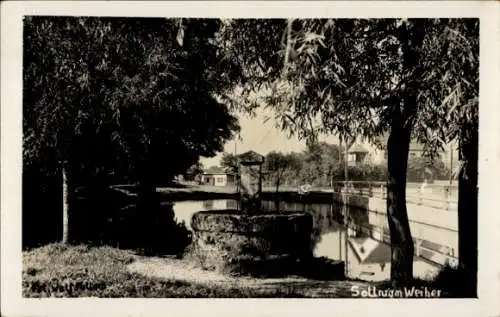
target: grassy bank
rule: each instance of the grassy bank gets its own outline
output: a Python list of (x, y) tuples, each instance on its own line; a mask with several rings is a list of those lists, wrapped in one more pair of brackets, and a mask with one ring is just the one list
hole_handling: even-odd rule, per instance
[[(34, 298), (41, 297), (101, 297), (106, 298), (129, 297), (152, 298), (238, 298), (329, 297), (353, 297), (352, 287), (356, 286), (360, 290), (367, 290), (368, 286), (374, 286), (380, 291), (392, 289), (389, 283), (370, 283), (355, 280), (327, 281), (283, 279), (276, 281), (257, 279), (247, 279), (245, 284), (236, 284), (230, 280), (226, 283), (210, 283), (192, 282), (175, 278), (168, 266), (167, 260), (160, 258), (141, 257), (130, 251), (108, 247), (66, 246), (59, 244), (53, 244), (23, 252), (22, 288), (24, 297)], [(435, 281), (415, 281), (414, 286), (418, 288), (441, 289), (441, 297), (464, 297), (461, 273), (446, 267)], [(131, 271), (127, 268), (137, 263), (139, 267), (144, 263), (149, 270), (152, 259), (159, 266), (152, 270), (141, 273)], [(168, 271), (170, 278), (161, 277), (157, 271), (163, 268)], [(198, 272), (198, 277), (210, 273)], [(177, 265), (184, 266), (179, 261)]]
[(126, 266), (140, 258), (131, 252), (108, 247), (66, 246), (59, 244), (53, 244), (23, 252), (23, 273), (22, 288), (24, 297), (144, 297), (148, 298), (215, 297), (304, 297), (293, 289), (267, 289), (263, 290), (248, 288), (214, 285), (210, 286), (180, 281), (149, 277), (128, 271)]

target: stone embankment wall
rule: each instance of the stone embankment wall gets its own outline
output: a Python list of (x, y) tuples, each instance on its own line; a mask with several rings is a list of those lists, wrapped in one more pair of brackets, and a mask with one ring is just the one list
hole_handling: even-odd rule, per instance
[(297, 269), (297, 265), (312, 258), (311, 240), (312, 218), (309, 214), (296, 213), (292, 214), (249, 214), (227, 211), (215, 211), (194, 213), (191, 224), (193, 231), (193, 242), (191, 246), (190, 254), (203, 268), (233, 274), (254, 275), (284, 275), (292, 273)]

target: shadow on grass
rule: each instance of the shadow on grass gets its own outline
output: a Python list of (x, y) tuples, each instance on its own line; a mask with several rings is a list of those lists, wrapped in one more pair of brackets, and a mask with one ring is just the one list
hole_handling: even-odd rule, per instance
[[(297, 277), (319, 281), (334, 281), (345, 280), (344, 269), (344, 263), (323, 258), (314, 258), (307, 261), (289, 261), (285, 260), (269, 261), (256, 261), (251, 259), (245, 260), (234, 261), (225, 265), (223, 270), (219, 272), (225, 275), (229, 275), (235, 277), (242, 277), (255, 278), (260, 280), (280, 278)], [(209, 272), (214, 269), (208, 269)]]
[(145, 199), (129, 197), (109, 188), (102, 188), (97, 190), (85, 192), (74, 198), (69, 219), (69, 232), (70, 242), (74, 244), (85, 244), (93, 246), (107, 245), (123, 249), (132, 249), (145, 255), (182, 254), (191, 241), (191, 234), (184, 224), (176, 221), (172, 203), (166, 203), (160, 204), (159, 199), (153, 194)]
[(129, 251), (106, 247), (91, 247), (84, 245), (75, 246), (56, 244), (52, 244), (42, 247), (23, 252), (23, 278), (22, 283), (23, 297), (35, 298), (46, 297), (93, 297), (116, 298), (231, 298), (305, 297), (292, 286), (280, 288), (273, 288), (259, 289), (248, 287), (238, 287), (231, 285), (205, 285), (175, 280), (168, 280), (150, 277), (128, 271), (126, 266), (138, 257)]

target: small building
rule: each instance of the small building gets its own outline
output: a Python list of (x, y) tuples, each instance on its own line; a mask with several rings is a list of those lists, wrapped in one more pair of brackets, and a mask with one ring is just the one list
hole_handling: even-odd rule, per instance
[(355, 144), (348, 149), (348, 161), (347, 159), (348, 166), (358, 166), (363, 164), (366, 163), (366, 159), (369, 152), (369, 151), (359, 144)]
[(201, 176), (200, 183), (203, 185), (208, 185), (221, 187), (230, 186), (236, 186), (237, 175), (233, 173), (226, 171), (223, 167), (213, 166), (204, 171), (204, 172)]
[[(368, 142), (367, 144), (370, 149), (369, 153), (370, 161), (375, 164), (382, 164), (387, 161), (388, 156), (387, 145), (389, 134), (385, 132), (385, 134), (377, 138), (380, 146), (376, 146)], [(409, 148), (409, 159), (413, 158), (422, 157), (424, 152), (424, 145), (416, 140), (412, 139)]]

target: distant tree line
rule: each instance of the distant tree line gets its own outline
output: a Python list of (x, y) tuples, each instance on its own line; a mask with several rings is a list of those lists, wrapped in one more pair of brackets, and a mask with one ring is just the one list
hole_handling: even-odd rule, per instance
[[(264, 187), (273, 187), (277, 189), (282, 186), (296, 186), (306, 184), (323, 187), (330, 187), (332, 182), (345, 181), (344, 157), (338, 145), (324, 142), (318, 142), (307, 147), (304, 151), (285, 153), (273, 151), (266, 155), (263, 170)], [(437, 180), (449, 180), (451, 172), (439, 158), (421, 157), (410, 157), (408, 160), (407, 181), (420, 183), (425, 181), (430, 182)], [(348, 180), (353, 181), (368, 181), (387, 182), (387, 165), (384, 161), (377, 164), (368, 162), (355, 166), (347, 166)], [(236, 157), (231, 153), (224, 153), (220, 165), (229, 172), (235, 172), (237, 167)]]

